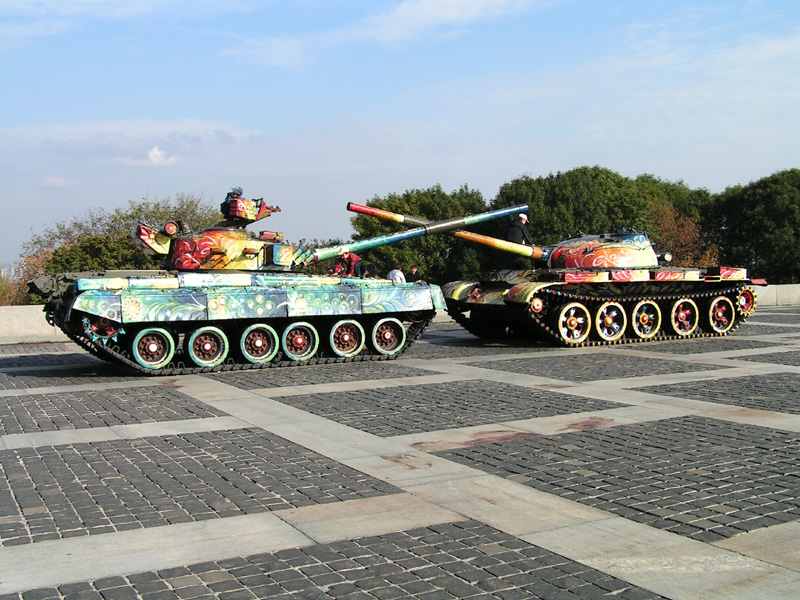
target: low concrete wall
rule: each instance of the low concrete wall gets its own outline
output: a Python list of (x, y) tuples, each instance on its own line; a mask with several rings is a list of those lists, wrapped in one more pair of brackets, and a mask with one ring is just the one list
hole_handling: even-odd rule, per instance
[[(56, 341), (67, 341), (68, 339), (60, 330), (47, 324), (43, 311), (41, 306), (1, 306), (0, 311), (0, 342), (9, 343)], [(769, 306), (800, 305), (800, 283), (791, 285), (755, 286), (758, 306)], [(439, 316), (446, 315), (442, 311)]]
[(0, 306), (0, 342), (13, 343), (55, 341), (68, 341), (67, 337), (59, 329), (48, 324), (41, 305), (30, 305), (26, 306)]

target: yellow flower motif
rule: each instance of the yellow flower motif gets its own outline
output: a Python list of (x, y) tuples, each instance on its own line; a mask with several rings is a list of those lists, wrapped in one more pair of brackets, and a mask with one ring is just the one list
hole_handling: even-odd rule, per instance
[(141, 303), (138, 300), (131, 298), (125, 300), (123, 309), (123, 313), (126, 318), (133, 318), (137, 317), (140, 313), (142, 309)]

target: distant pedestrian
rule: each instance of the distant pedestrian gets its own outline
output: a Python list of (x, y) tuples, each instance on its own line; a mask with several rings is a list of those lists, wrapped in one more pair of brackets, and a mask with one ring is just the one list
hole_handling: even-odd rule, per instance
[(402, 271), (402, 267), (400, 264), (396, 264), (394, 268), (387, 275), (387, 279), (388, 279), (395, 283), (406, 283), (406, 279), (404, 274)]
[(422, 282), (422, 278), (420, 274), (416, 265), (415, 265), (410, 268), (410, 272), (406, 277), (406, 281), (412, 283)]

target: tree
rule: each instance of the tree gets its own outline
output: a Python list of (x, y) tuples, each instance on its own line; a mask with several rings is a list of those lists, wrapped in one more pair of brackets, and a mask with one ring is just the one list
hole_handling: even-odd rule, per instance
[(669, 251), (674, 255), (673, 266), (712, 266), (718, 264), (718, 250), (703, 234), (700, 223), (702, 211), (711, 202), (711, 194), (705, 189), (691, 189), (682, 182), (666, 182), (652, 175), (641, 175), (634, 180), (641, 196), (647, 199), (649, 206), (645, 229), (658, 252)]
[(189, 194), (177, 194), (174, 200), (170, 198), (152, 200), (147, 197), (139, 201), (129, 201), (128, 206), (116, 209), (110, 213), (101, 208), (91, 209), (83, 215), (76, 216), (70, 221), (61, 221), (33, 236), (23, 246), (22, 258), (17, 269), (18, 273), (9, 283), (11, 288), (3, 294), (2, 301), (16, 304), (31, 301), (26, 292), (26, 282), (36, 276), (47, 273), (101, 269), (157, 268), (157, 261), (145, 255), (130, 244), (128, 237), (130, 229), (140, 222), (158, 227), (168, 221), (182, 220), (186, 226), (193, 230), (203, 229), (222, 219), (217, 205)]
[(71, 244), (62, 245), (54, 250), (51, 258), (46, 267), (47, 273), (59, 273), (63, 272), (116, 269), (157, 269), (159, 265), (156, 257), (148, 256), (131, 244), (127, 238), (117, 234), (90, 235), (80, 239)]
[[(378, 272), (383, 276), (399, 262), (407, 272), (412, 265), (417, 265), (424, 279), (429, 282), (439, 283), (471, 277), (480, 267), (478, 250), (457, 238), (444, 234), (434, 234), (410, 239), (400, 243), (377, 247), (359, 253), (365, 264), (372, 263), (378, 268)], [(464, 186), (448, 194), (437, 185), (424, 190), (416, 189), (408, 190), (401, 195), (391, 194), (385, 198), (375, 197), (367, 202), (369, 206), (433, 221), (481, 213), (487, 211), (485, 202), (480, 192)], [(398, 224), (359, 214), (351, 219), (355, 231), (354, 240), (358, 241), (409, 229)]]
[(654, 197), (651, 202), (649, 217), (650, 225), (648, 229), (650, 239), (658, 252), (670, 251), (673, 255), (672, 265), (679, 267), (702, 266), (713, 266), (718, 264), (718, 249), (712, 244), (707, 244), (703, 239), (699, 225), (680, 213), (669, 201), (662, 197)]
[[(492, 209), (524, 204), (529, 205), (530, 233), (535, 243), (543, 246), (581, 234), (603, 233), (626, 227), (642, 230), (647, 221), (649, 203), (633, 181), (607, 169), (596, 166), (579, 168), (563, 173), (535, 178), (526, 175), (503, 185), (491, 205)], [(495, 237), (502, 237), (506, 223), (494, 223), (491, 229)]]
[(765, 278), (772, 283), (800, 283), (800, 264), (795, 257), (800, 240), (800, 169), (790, 169), (775, 173), (745, 186), (730, 187), (720, 194), (713, 196), (712, 201), (704, 212), (704, 227), (719, 248), (721, 262), (726, 265), (747, 267), (751, 277)]

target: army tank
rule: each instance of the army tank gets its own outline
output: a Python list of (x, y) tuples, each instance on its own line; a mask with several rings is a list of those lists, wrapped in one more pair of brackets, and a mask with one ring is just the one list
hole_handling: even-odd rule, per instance
[[(656, 253), (646, 233), (625, 229), (608, 234), (581, 236), (546, 246), (520, 244), (455, 229), (448, 234), (531, 260), (531, 269), (504, 269), (485, 273), (475, 280), (449, 282), (442, 286), (448, 313), (457, 323), (476, 336), (489, 339), (508, 338), (538, 339), (552, 344), (573, 347), (727, 335), (735, 331), (755, 311), (757, 300), (753, 285), (766, 285), (765, 281), (748, 279), (747, 269), (734, 267), (672, 267), (670, 252)], [(351, 204), (349, 210), (409, 225), (422, 226), (426, 220)]]
[(397, 284), (386, 280), (334, 274), (316, 275), (303, 272), (308, 265), (340, 256), (506, 216), (526, 209), (524, 205), (476, 215), (440, 221), (393, 234), (322, 248), (297, 248), (285, 242), (280, 232), (246, 230), (247, 225), (281, 211), (260, 199), (246, 200), (239, 194), (227, 197), (221, 208), (224, 219), (206, 230), (191, 233), (179, 220), (156, 228), (140, 223), (131, 230), (130, 240), (147, 254), (161, 257), (161, 270), (94, 271), (40, 276), (28, 282), (28, 291), (44, 297), (47, 322), (58, 327), (78, 345), (97, 356), (149, 375), (167, 375), (338, 362), (394, 359), (407, 350), (430, 323), (436, 311), (446, 308), (440, 287), (430, 284)]

